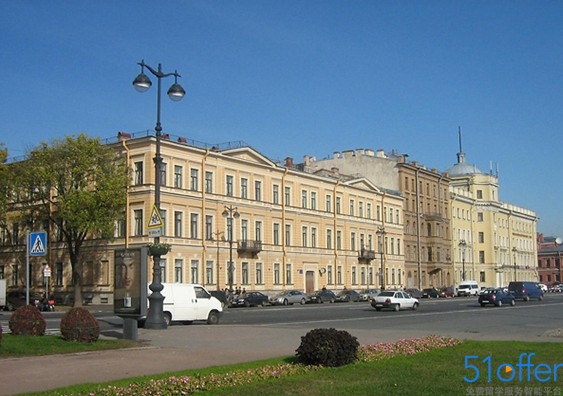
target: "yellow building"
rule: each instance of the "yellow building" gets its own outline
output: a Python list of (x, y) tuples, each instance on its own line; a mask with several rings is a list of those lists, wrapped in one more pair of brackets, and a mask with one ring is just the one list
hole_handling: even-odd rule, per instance
[(534, 211), (499, 201), (498, 176), (492, 172), (484, 173), (474, 166), (466, 163), (465, 154), (459, 151), (457, 164), (446, 171), (451, 179), (450, 188), (452, 212), (452, 249), (455, 253), (453, 262), (456, 284), (464, 280), (475, 280), (482, 286), (507, 286), (511, 280), (526, 280), (537, 281), (537, 247), (535, 242), (537, 218)]
[[(329, 289), (399, 287), (405, 283), (403, 249), (402, 196), (381, 189), (364, 177), (354, 177), (322, 171), (316, 174), (308, 173), (288, 159), (282, 164), (276, 163), (250, 147), (241, 144), (209, 147), (165, 134), (161, 137), (160, 213), (163, 223), (163, 233), (159, 241), (172, 245), (172, 250), (161, 259), (162, 282), (202, 283), (212, 290), (236, 287), (272, 293), (284, 289), (298, 289), (310, 292), (325, 287)], [(89, 240), (83, 247), (84, 282), (83, 291), (94, 302), (111, 303), (113, 299), (113, 258), (115, 249), (132, 249), (148, 245), (153, 239), (148, 233), (155, 200), (155, 168), (156, 138), (148, 133), (133, 136), (120, 132), (117, 141), (108, 143), (127, 156), (132, 172), (125, 220), (116, 225), (116, 241)], [(70, 296), (71, 275), (70, 264), (60, 243), (50, 239), (46, 257), (32, 260), (31, 289), (44, 290), (41, 273), (42, 266), (48, 263), (52, 271), (50, 293), (66, 297)], [(22, 289), (25, 270), (25, 246), (21, 242), (0, 247), (0, 271), (6, 277), (13, 278), (10, 289)], [(147, 277), (152, 280), (152, 268)]]

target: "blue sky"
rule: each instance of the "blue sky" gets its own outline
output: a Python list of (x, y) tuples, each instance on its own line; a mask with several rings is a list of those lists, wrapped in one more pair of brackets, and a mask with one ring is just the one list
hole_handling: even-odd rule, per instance
[[(162, 123), (164, 131), (211, 144), (242, 140), (275, 161), (291, 156), (299, 163), (304, 154), (324, 158), (336, 151), (361, 148), (394, 149), (431, 168), (445, 170), (455, 164), (460, 126), (467, 160), (483, 171), (499, 168), (500, 200), (538, 212), (538, 230), (546, 235), (563, 236), (563, 217), (560, 210), (563, 194), (561, 149), (563, 125), (563, 1), (337, 1), (333, 0), (189, 1), (0, 1), (0, 140), (8, 147), (11, 156), (20, 156), (40, 142), (84, 132), (101, 138), (114, 137), (118, 131), (137, 132), (154, 128), (156, 115), (156, 82), (149, 92), (139, 95), (130, 84), (140, 70), (137, 64), (141, 59), (155, 68), (161, 63), (165, 72), (178, 71), (187, 94), (182, 102), (174, 103), (163, 97)], [(164, 92), (174, 79), (163, 79)]]

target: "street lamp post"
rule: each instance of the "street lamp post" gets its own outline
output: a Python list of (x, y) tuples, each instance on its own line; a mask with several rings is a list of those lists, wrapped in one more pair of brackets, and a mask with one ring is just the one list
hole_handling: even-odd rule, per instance
[(465, 281), (465, 252), (467, 245), (466, 241), (465, 240), (461, 240), (458, 246), (460, 247), (462, 255), (462, 281)]
[(514, 281), (518, 280), (517, 279), (517, 272), (516, 257), (517, 249), (518, 248), (514, 247), (512, 249), (514, 260)]
[[(174, 76), (175, 80), (167, 92), (170, 99), (174, 101), (179, 101), (184, 97), (185, 91), (180, 84), (177, 83), (177, 78), (181, 76), (176, 71), (172, 73), (163, 73), (161, 64), (159, 62), (157, 71), (142, 61), (138, 63), (141, 67), (141, 73), (137, 76), (133, 82), (135, 89), (140, 92), (145, 92), (151, 87), (152, 82), (144, 72), (145, 66), (157, 79), (157, 111), (155, 131), (156, 133), (156, 151), (154, 159), (155, 167), (155, 207), (160, 213), (160, 198), (161, 176), (162, 159), (160, 151), (161, 145), (161, 137), (162, 129), (160, 120), (161, 110), (161, 79), (170, 76)], [(160, 293), (164, 288), (161, 281), (160, 254), (155, 254), (153, 257), (153, 280), (149, 287), (152, 292), (148, 298), (150, 305), (145, 323), (145, 328), (150, 329), (166, 329), (167, 325), (164, 318), (163, 309), (163, 304), (164, 296)], [(160, 243), (160, 236), (162, 228), (154, 238), (154, 244)]]
[(229, 291), (232, 291), (233, 281), (233, 273), (234, 269), (233, 262), (233, 219), (236, 219), (240, 217), (240, 215), (236, 208), (231, 205), (227, 206), (225, 204), (225, 208), (222, 213), (223, 217), (228, 218), (228, 226), (227, 233), (228, 231), (229, 252), (228, 279)]
[(379, 239), (379, 249), (381, 258), (380, 269), (380, 282), (381, 290), (385, 290), (385, 271), (384, 252), (385, 240), (384, 240), (386, 233), (385, 228), (383, 227), (379, 227), (377, 232), (375, 233), (378, 235)]

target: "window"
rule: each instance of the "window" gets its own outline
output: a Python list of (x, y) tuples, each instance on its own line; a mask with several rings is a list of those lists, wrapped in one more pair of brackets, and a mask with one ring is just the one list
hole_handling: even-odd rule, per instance
[[(117, 223), (117, 237), (125, 237), (127, 232), (126, 229), (126, 223), (125, 219), (119, 219)], [(3, 234), (1, 240), (0, 238), (0, 243), (4, 245), (5, 239), (4, 240), (5, 235)], [(2, 229), (2, 232), (5, 232), (5, 229)]]
[(481, 271), (480, 274), (480, 282), (484, 283), (485, 281), (486, 283), (486, 275), (484, 274), (487, 274), (483, 271)]
[(478, 235), (478, 242), (480, 243), (484, 243), (484, 232), (479, 232)]
[(308, 232), (307, 226), (302, 226), (302, 247), (307, 247)]
[(139, 185), (143, 184), (143, 163), (144, 162), (140, 161), (134, 163), (134, 183), (135, 185)]
[(326, 235), (326, 247), (327, 249), (331, 249), (332, 247), (332, 230), (328, 229), (327, 228)]
[(477, 199), (482, 199), (483, 197), (483, 192), (482, 190), (478, 190), (476, 191)]
[(165, 186), (167, 185), (166, 178), (167, 180), (166, 170), (167, 164), (163, 162), (160, 167), (160, 182), (161, 186)]
[(141, 209), (138, 209), (134, 210), (134, 234), (135, 236), (139, 236), (143, 235), (143, 210)]
[(274, 205), (275, 204), (279, 204), (279, 185), (275, 184), (274, 183), (273, 188), (272, 195)]
[(205, 192), (208, 193), (212, 193), (213, 191), (213, 173), (209, 171), (206, 171), (205, 174)]
[(63, 286), (63, 263), (61, 262), (57, 262), (55, 265), (55, 285), (59, 286)]
[(484, 221), (483, 214), (482, 212), (478, 212), (477, 215), (477, 220), (478, 222), (482, 222)]
[(213, 240), (213, 216), (209, 215), (206, 215), (205, 218), (205, 239), (208, 240)]
[(176, 211), (174, 213), (174, 236), (177, 237), (182, 237), (182, 212)]
[(354, 216), (354, 212), (355, 202), (352, 198), (350, 201), (350, 207), (349, 212), (350, 216)]
[(336, 197), (336, 213), (339, 214), (341, 213), (341, 201), (340, 197)]
[(190, 172), (190, 190), (194, 191), (198, 191), (198, 183), (199, 173), (198, 169), (191, 169)]
[(394, 211), (393, 208), (390, 208), (389, 217), (389, 223), (393, 223), (393, 215)]
[(177, 188), (182, 188), (183, 169), (182, 166), (175, 165), (174, 170), (174, 187)]
[(292, 277), (292, 264), (288, 264), (290, 263), (286, 264), (286, 283), (289, 284), (293, 284)]
[(366, 215), (368, 219), (371, 219), (371, 203), (367, 203), (366, 206), (366, 213), (367, 211)]
[(302, 204), (302, 208), (307, 208), (307, 192), (306, 190), (302, 190), (301, 195), (302, 193), (302, 200), (301, 198)]
[[(161, 281), (163, 282), (167, 282), (166, 262), (166, 259), (161, 258), (159, 264), (161, 276)], [(197, 282), (192, 282), (195, 283)]]
[(255, 272), (255, 281), (256, 285), (260, 285), (263, 284), (263, 278), (262, 263), (256, 263)]
[(285, 199), (285, 205), (290, 206), (291, 204), (291, 191), (290, 187), (285, 187), (284, 193), (285, 195), (284, 201)]
[(327, 284), (333, 284), (333, 269), (332, 265), (328, 265), (327, 268)]
[(360, 201), (358, 204), (359, 205), (358, 207), (359, 211), (358, 213), (359, 217), (363, 218), (362, 217), (364, 216), (363, 211), (363, 202)]
[(211, 260), (207, 260), (206, 263), (206, 273), (205, 271), (206, 283), (207, 285), (216, 283), (214, 281), (214, 272), (213, 270), (214, 266), (214, 262)]
[(339, 250), (343, 249), (342, 248), (342, 233), (341, 231), (337, 231), (337, 239), (336, 244), (337, 244), (336, 248)]
[(162, 224), (163, 234), (166, 234), (166, 229), (167, 223), (166, 218), (167, 220), (167, 211), (162, 209), (160, 209), (160, 213), (162, 221)]
[(233, 197), (233, 176), (229, 175), (227, 175), (226, 178), (226, 195), (229, 196)]
[(242, 262), (241, 267), (241, 283), (247, 285), (245, 284), (249, 284), (249, 263), (247, 262)]
[(192, 213), (190, 216), (190, 238), (193, 239), (197, 239), (198, 237), (198, 214)]
[(233, 232), (233, 218), (229, 217), (226, 219), (227, 233), (227, 240), (229, 241), (233, 241), (234, 237)]
[(356, 266), (352, 266), (351, 271), (351, 282), (354, 286), (355, 285), (357, 284), (356, 275)]
[(332, 210), (331, 195), (328, 195), (328, 193), (325, 197), (325, 211), (327, 212), (331, 212)]
[(274, 284), (278, 285), (281, 284), (280, 273), (280, 264), (278, 263), (274, 263)]
[(182, 283), (183, 281), (183, 260), (181, 259), (175, 259), (174, 274), (174, 282), (177, 283)]
[(317, 229), (314, 227), (312, 227), (311, 230), (311, 247), (316, 248), (317, 246)]
[(342, 280), (342, 266), (338, 266), (337, 269), (337, 282), (339, 285), (343, 283)]
[(276, 245), (280, 245), (280, 226), (278, 223), (274, 223), (273, 226), (273, 244)]
[(244, 178), (241, 178), (241, 198), (245, 198), (244, 199), (248, 198), (248, 179)]
[(190, 270), (191, 280), (190, 278), (190, 283), (199, 283), (198, 279), (199, 279), (198, 269), (199, 265), (199, 261), (197, 260), (191, 260)]
[(260, 221), (256, 221), (255, 224), (255, 240), (261, 242), (262, 240), (262, 222)]
[(311, 200), (311, 209), (316, 210), (317, 196), (316, 192), (311, 192), (311, 196), (310, 194)]
[(262, 185), (261, 181), (255, 181), (255, 200), (258, 201), (262, 201), (261, 193)]
[(285, 228), (285, 245), (287, 246), (291, 246), (291, 225), (286, 225)]
[(351, 250), (355, 250), (356, 242), (356, 233), (354, 232), (351, 233), (350, 244), (350, 248)]
[(485, 262), (485, 252), (483, 251), (479, 251), (479, 263), (484, 264)]
[(248, 240), (248, 220), (244, 219), (242, 220), (241, 221), (241, 239), (244, 243), (245, 242)]

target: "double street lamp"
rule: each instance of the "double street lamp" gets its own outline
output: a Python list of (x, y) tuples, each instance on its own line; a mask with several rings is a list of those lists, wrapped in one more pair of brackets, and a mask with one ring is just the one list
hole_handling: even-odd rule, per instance
[(514, 260), (514, 281), (518, 280), (517, 279), (517, 272), (516, 257), (517, 249), (518, 248), (514, 247), (512, 249)]
[(381, 258), (380, 269), (380, 284), (381, 290), (385, 290), (385, 269), (384, 256), (385, 238), (386, 232), (384, 227), (379, 227), (377, 232), (375, 233), (378, 235), (379, 239), (379, 249)]
[(465, 281), (465, 253), (467, 245), (466, 241), (465, 240), (461, 240), (458, 246), (460, 247), (462, 255), (462, 281)]
[(233, 283), (233, 273), (234, 269), (233, 258), (233, 219), (239, 219), (240, 215), (236, 207), (234, 207), (231, 205), (225, 205), (225, 209), (222, 213), (223, 217), (227, 218), (228, 222), (228, 226), (227, 230), (228, 234), (229, 250), (230, 257), (229, 255), (228, 274), (228, 279), (229, 291), (233, 290), (232, 289)]
[[(151, 87), (152, 83), (148, 76), (144, 72), (145, 67), (154, 76), (157, 78), (157, 113), (155, 130), (156, 134), (156, 151), (154, 159), (155, 167), (155, 206), (160, 215), (160, 196), (162, 159), (160, 151), (161, 147), (161, 139), (162, 129), (160, 120), (161, 110), (161, 79), (171, 76), (174, 76), (175, 81), (167, 91), (169, 98), (173, 101), (180, 101), (185, 95), (185, 90), (176, 80), (180, 76), (177, 71), (170, 73), (163, 73), (161, 64), (159, 62), (157, 70), (146, 64), (142, 61), (138, 63), (141, 67), (141, 72), (133, 81), (134, 88), (139, 92), (145, 92)], [(163, 303), (164, 297), (161, 293), (164, 287), (161, 281), (160, 254), (153, 254), (153, 280), (149, 287), (152, 292), (148, 297), (150, 305), (145, 324), (145, 328), (152, 329), (166, 329), (167, 327), (163, 312)], [(159, 245), (160, 241), (161, 228), (154, 238), (154, 243)]]

